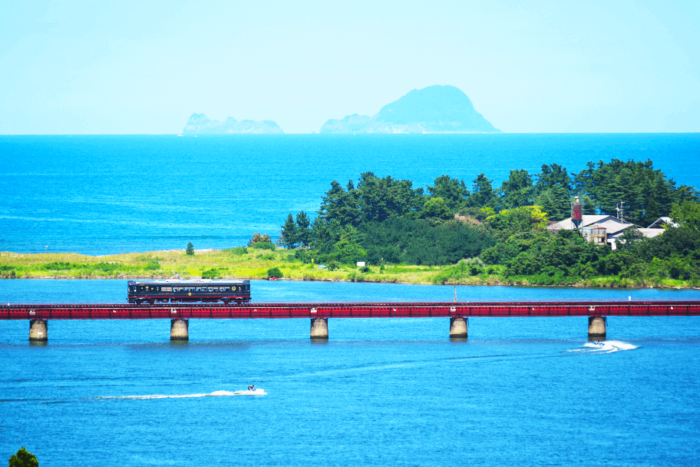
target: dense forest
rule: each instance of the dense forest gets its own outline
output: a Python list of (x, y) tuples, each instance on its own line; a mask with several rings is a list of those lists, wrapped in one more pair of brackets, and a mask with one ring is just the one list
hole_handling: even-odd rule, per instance
[[(533, 175), (524, 170), (512, 170), (499, 189), (483, 172), (468, 187), (465, 181), (442, 175), (426, 190), (413, 187), (413, 182), (388, 176), (381, 178), (370, 172), (362, 173), (356, 186), (351, 179), (345, 187), (335, 181), (323, 197), (317, 215), (312, 217), (302, 210), (295, 217), (290, 213), (281, 228), (280, 245), (296, 250), (295, 258), (304, 262), (323, 263), (332, 269), (338, 265), (364, 261), (372, 265), (394, 264), (451, 265), (443, 273), (443, 282), (478, 275), (493, 275), (505, 280), (518, 281), (525, 277), (530, 284), (559, 284), (576, 283), (594, 277), (630, 278), (641, 284), (667, 278), (696, 282), (700, 279), (700, 206), (698, 193), (693, 187), (675, 184), (650, 162), (621, 161), (614, 159), (609, 162), (588, 163), (585, 170), (573, 174), (558, 164), (543, 165), (540, 173)], [(657, 238), (644, 239), (633, 229), (627, 229), (613, 251), (609, 246), (587, 243), (578, 231), (562, 230), (555, 234), (546, 231), (547, 224), (569, 217), (573, 196), (579, 196), (586, 214), (616, 214), (616, 204), (625, 201), (625, 220), (644, 228), (662, 216), (671, 216), (678, 224)]]

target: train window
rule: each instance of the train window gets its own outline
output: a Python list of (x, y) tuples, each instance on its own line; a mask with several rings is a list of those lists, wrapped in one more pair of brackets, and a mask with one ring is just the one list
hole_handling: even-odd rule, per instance
[(208, 290), (208, 292), (212, 292), (213, 290), (213, 288), (209, 287)]

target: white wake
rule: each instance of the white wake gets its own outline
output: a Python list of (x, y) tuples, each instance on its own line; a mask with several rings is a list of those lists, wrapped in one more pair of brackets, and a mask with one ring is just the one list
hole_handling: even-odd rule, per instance
[(268, 394), (262, 389), (254, 389), (256, 390), (227, 391), (223, 390), (215, 391), (210, 393), (175, 395), (144, 395), (122, 396), (107, 396), (101, 397), (98, 399), (109, 399), (132, 400), (168, 399), (189, 398), (214, 397), (248, 396), (263, 396)]
[(567, 351), (570, 352), (600, 353), (611, 353), (621, 351), (625, 351), (637, 349), (639, 347), (632, 344), (619, 341), (602, 341), (598, 343), (590, 342), (584, 344), (582, 348)]

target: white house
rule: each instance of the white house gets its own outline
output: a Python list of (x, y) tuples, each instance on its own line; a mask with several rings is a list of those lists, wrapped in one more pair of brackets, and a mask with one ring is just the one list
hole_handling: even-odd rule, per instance
[[(616, 249), (616, 240), (621, 237), (626, 229), (631, 228), (635, 228), (644, 238), (652, 238), (662, 234), (664, 229), (655, 227), (663, 219), (665, 223), (671, 223), (671, 218), (661, 218), (647, 228), (641, 228), (634, 224), (623, 221), (611, 215), (583, 215), (581, 224), (579, 228), (582, 234), (587, 241), (599, 244), (608, 243), (612, 249)], [(562, 229), (569, 230), (575, 230), (575, 226), (571, 218), (552, 224), (547, 227), (548, 231), (555, 233)]]

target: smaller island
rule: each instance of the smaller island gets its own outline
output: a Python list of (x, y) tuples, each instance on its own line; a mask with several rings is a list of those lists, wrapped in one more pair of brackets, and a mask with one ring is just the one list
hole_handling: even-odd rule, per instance
[(210, 120), (204, 113), (193, 113), (186, 124), (182, 131), (182, 135), (219, 134), (282, 134), (283, 131), (276, 122), (268, 120), (259, 121), (247, 120), (238, 121), (232, 117), (228, 117), (222, 122), (215, 120)]
[(382, 107), (378, 114), (371, 117), (355, 114), (339, 119), (328, 120), (320, 129), (321, 134), (394, 133), (455, 133), (500, 132), (477, 111), (468, 96), (461, 90), (453, 86), (434, 85), (420, 90), (413, 90), (396, 101)]

